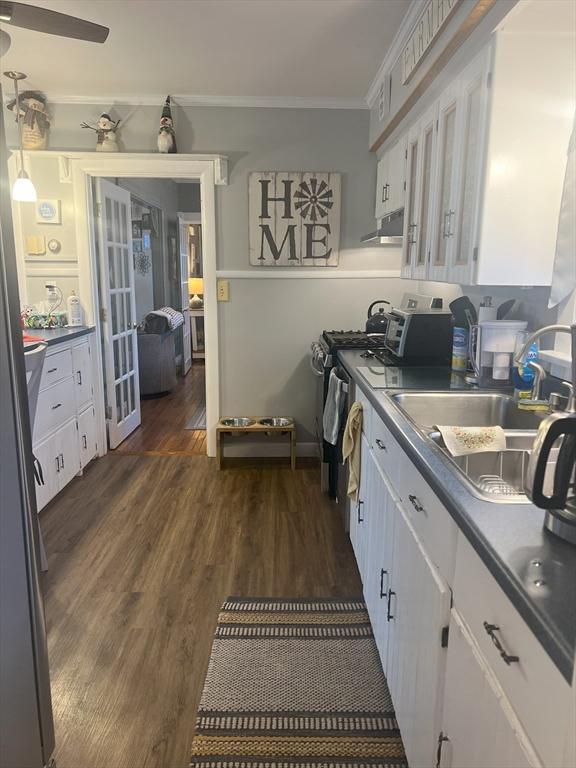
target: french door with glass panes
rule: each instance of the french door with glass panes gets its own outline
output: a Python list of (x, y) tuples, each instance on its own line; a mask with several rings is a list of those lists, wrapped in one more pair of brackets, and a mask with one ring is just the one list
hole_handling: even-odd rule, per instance
[(105, 370), (106, 412), (109, 444), (112, 449), (117, 447), (141, 422), (138, 368), (137, 331), (132, 243), (131, 200), (129, 192), (103, 179), (95, 181), (97, 212), (96, 224), (100, 261), (101, 290), (100, 294), (103, 346)]
[(191, 335), (189, 311), (189, 302), (190, 298), (188, 281), (189, 277), (189, 225), (183, 218), (178, 216), (179, 234), (180, 277), (181, 301), (181, 310), (184, 317), (183, 332), (183, 347), (182, 370), (183, 375), (187, 374), (191, 367), (192, 361), (192, 354)]

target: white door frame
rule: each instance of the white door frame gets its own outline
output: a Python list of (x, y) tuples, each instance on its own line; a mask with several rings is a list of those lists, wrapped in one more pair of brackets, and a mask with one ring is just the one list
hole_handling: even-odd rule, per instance
[[(80, 294), (83, 298), (87, 323), (99, 327), (98, 267), (93, 228), (91, 177), (125, 178), (181, 178), (199, 181), (201, 186), (201, 221), (203, 233), (204, 280), (205, 290), (206, 380), (207, 456), (216, 456), (216, 427), (220, 414), (219, 359), (216, 274), (215, 169), (222, 167), (223, 156), (160, 155), (124, 153), (120, 154), (70, 153), (68, 157), (70, 166), (70, 176), (74, 187)], [(102, 378), (97, 376), (95, 396), (100, 412), (104, 414), (104, 393)], [(102, 349), (100, 333), (96, 333), (97, 366), (102, 370)], [(99, 443), (106, 447), (105, 423), (102, 419), (99, 428)]]

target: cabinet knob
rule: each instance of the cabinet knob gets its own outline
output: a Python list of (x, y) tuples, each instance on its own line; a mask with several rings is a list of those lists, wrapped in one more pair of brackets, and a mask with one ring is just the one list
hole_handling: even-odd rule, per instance
[(62, 403), (57, 403), (50, 408), (53, 410), (55, 410), (61, 407), (62, 405)]
[(380, 576), (380, 598), (382, 599), (386, 597), (387, 595), (387, 590), (384, 590), (383, 582), (384, 580), (384, 576), (388, 574), (388, 571), (384, 569), (381, 569)]
[(361, 515), (361, 510), (364, 503), (363, 501), (359, 500), (357, 504), (357, 517), (358, 523), (360, 523), (364, 522), (364, 518)]
[(389, 622), (392, 620), (394, 620), (394, 616), (391, 612), (391, 602), (392, 596), (396, 597), (396, 593), (390, 589), (388, 589), (387, 612), (387, 621)]
[(387, 453), (387, 448), (385, 444), (379, 439), (376, 439), (375, 442), (378, 447), (382, 450), (386, 451)]

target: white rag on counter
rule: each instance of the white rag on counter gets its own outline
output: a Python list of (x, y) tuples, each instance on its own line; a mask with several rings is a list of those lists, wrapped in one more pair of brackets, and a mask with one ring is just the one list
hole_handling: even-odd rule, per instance
[(348, 460), (349, 469), (349, 473), (347, 493), (350, 498), (357, 501), (360, 482), (361, 460), (361, 439), (363, 415), (362, 404), (357, 401), (352, 404), (349, 412), (344, 432), (342, 452), (344, 460)]
[(436, 427), (442, 435), (446, 447), (452, 456), (461, 456), (484, 452), (498, 452), (506, 450), (506, 436), (504, 431), (500, 426), (480, 427), (438, 426)]
[(330, 374), (327, 394), (323, 414), (323, 429), (324, 439), (332, 445), (336, 445), (339, 433), (341, 416), (345, 398), (346, 384), (337, 376), (336, 372), (333, 368)]

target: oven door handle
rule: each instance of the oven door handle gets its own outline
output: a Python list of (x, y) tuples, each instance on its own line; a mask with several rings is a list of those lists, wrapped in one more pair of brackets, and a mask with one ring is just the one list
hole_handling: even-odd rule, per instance
[(316, 377), (324, 377), (324, 371), (323, 369), (321, 370), (317, 368), (314, 362), (314, 357), (310, 356), (309, 360), (310, 364), (310, 367), (312, 371)]

